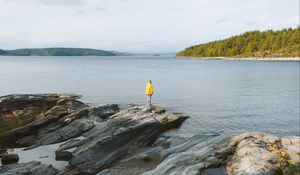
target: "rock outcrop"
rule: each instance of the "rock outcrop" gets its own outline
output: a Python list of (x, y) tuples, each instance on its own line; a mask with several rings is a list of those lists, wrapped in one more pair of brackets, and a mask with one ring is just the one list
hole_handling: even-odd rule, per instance
[(0, 174), (3, 175), (55, 175), (59, 172), (50, 165), (41, 164), (40, 162), (32, 161), (29, 162), (25, 163), (21, 163), (5, 165), (0, 167)]
[[(0, 158), (5, 161), (9, 158), (15, 158), (9, 164), (0, 166), (0, 174), (9, 175), (15, 174), (52, 175), (56, 174), (61, 175), (87, 174), (98, 175), (133, 175), (137, 174), (152, 175), (163, 175), (167, 174), (178, 175), (191, 175), (195, 174), (214, 175), (238, 175), (247, 174), (251, 175), (266, 174), (272, 175), (281, 174), (296, 174), (300, 172), (300, 136), (283, 137), (271, 135), (266, 133), (250, 132), (228, 136), (220, 135), (196, 135), (186, 138), (178, 136), (169, 132), (163, 133), (179, 126), (188, 117), (180, 113), (168, 113), (162, 108), (154, 105), (130, 106), (122, 110), (116, 105), (101, 105), (87, 104), (78, 100), (79, 96), (59, 94), (41, 94), (39, 95), (12, 95), (0, 97)], [(46, 163), (35, 161), (16, 163), (18, 156), (9, 152), (10, 148), (23, 147), (25, 150), (39, 148), (50, 144), (56, 144), (55, 151), (56, 160), (68, 161), (68, 166), (59, 170)]]
[(83, 103), (77, 100), (78, 96), (72, 95), (50, 94), (44, 94), (40, 95), (13, 95), (0, 97), (0, 118), (3, 126), (8, 118), (15, 118), (17, 122), (15, 128), (7, 128), (0, 133), (0, 146), (5, 148), (26, 147), (25, 149), (33, 149), (38, 146), (58, 143), (62, 144), (55, 153), (57, 160), (69, 160), (69, 165), (67, 169), (59, 174), (95, 174), (110, 166), (114, 162), (125, 156), (134, 152), (138, 149), (151, 145), (158, 137), (163, 132), (179, 126), (188, 117), (179, 113), (167, 113), (164, 109), (157, 106), (150, 105), (140, 106), (133, 106), (119, 112), (119, 107), (116, 105), (95, 105)]
[(89, 174), (94, 174), (108, 167), (115, 161), (135, 151), (140, 148), (148, 146), (163, 132), (172, 128), (178, 127), (186, 118), (186, 116), (179, 114), (168, 114), (162, 109), (156, 106), (137, 106), (122, 111), (110, 117), (105, 121), (97, 123), (95, 127), (83, 135), (83, 138), (76, 140), (72, 140), (62, 145), (61, 146), (58, 151), (66, 151), (70, 149), (74, 149), (71, 152), (73, 156), (70, 160), (70, 171), (74, 172), (74, 168), (78, 173)]
[(10, 128), (10, 130), (0, 133), (0, 145), (4, 146), (7, 145), (15, 147), (22, 147), (26, 146), (32, 148), (38, 146), (62, 142), (79, 136), (85, 132), (93, 128), (95, 117), (102, 119), (119, 111), (118, 105), (96, 105), (98, 106), (88, 105), (77, 100), (78, 96), (72, 95), (50, 94), (44, 94), (40, 95), (13, 95), (0, 97), (0, 119), (1, 126), (6, 126), (7, 119), (15, 118), (15, 128)]
[[(160, 164), (153, 170), (144, 173), (144, 175), (157, 175), (166, 174), (183, 175), (204, 174), (239, 175), (246, 174), (253, 175), (268, 174), (272, 175), (289, 174), (295, 174), (300, 172), (300, 136), (286, 137), (279, 137), (265, 133), (253, 132), (249, 132), (225, 138), (220, 136), (196, 143), (190, 144), (195, 138), (191, 139), (176, 147), (181, 148), (189, 145), (188, 148), (183, 151), (172, 153)], [(160, 155), (164, 155), (169, 150), (163, 150)]]

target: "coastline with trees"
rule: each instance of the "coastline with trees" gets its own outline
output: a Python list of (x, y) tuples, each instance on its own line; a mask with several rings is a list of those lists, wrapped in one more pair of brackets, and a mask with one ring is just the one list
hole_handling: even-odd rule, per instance
[(271, 30), (263, 31), (254, 31), (246, 32), (240, 35), (233, 36), (226, 39), (214, 41), (189, 47), (177, 53), (176, 56), (183, 57), (193, 57), (206, 58), (208, 59), (213, 58), (221, 59), (244, 60), (299, 60), (300, 52), (300, 27), (295, 28), (289, 28), (275, 31)]

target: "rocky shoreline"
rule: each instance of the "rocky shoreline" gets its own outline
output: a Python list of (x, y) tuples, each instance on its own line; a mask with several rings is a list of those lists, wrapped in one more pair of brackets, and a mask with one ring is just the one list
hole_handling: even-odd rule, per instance
[[(0, 174), (7, 175), (19, 174), (48, 175), (94, 174), (101, 175), (142, 174), (147, 175), (176, 174), (209, 174), (296, 174), (300, 172), (300, 136), (288, 136), (280, 137), (265, 133), (251, 132), (236, 134), (230, 136), (216, 135), (197, 135), (187, 138), (167, 134), (172, 130), (178, 128), (189, 117), (181, 113), (170, 113), (158, 106), (150, 105), (134, 105), (121, 109), (117, 104), (106, 104), (100, 105), (83, 103), (77, 99), (81, 96), (61, 94), (24, 94), (20, 95), (11, 95), (0, 97), (0, 156), (2, 164), (0, 168)], [(43, 163), (38, 160), (30, 160), (19, 162), (19, 155), (8, 151), (13, 148), (21, 148), (25, 151), (33, 151), (48, 145), (57, 145), (57, 149), (50, 153), (57, 159), (52, 161), (64, 162), (67, 166), (60, 169), (51, 164)]]
[(236, 57), (230, 58), (232, 57), (217, 57), (223, 60), (237, 60), (244, 61), (242, 60), (247, 61), (300, 61), (300, 57), (239, 57), (241, 58)]
[(178, 56), (179, 58), (196, 59), (213, 60), (224, 60), (241, 61), (300, 61), (300, 57), (202, 57), (184, 56)]

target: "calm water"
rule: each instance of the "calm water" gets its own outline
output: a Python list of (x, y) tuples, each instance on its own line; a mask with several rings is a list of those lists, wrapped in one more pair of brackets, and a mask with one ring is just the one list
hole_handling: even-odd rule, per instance
[(225, 133), (254, 130), (259, 131), (265, 131), (276, 134), (284, 135), (288, 134), (299, 135), (299, 62), (249, 61), (194, 60), (165, 57), (0, 57), (0, 96), (15, 93), (75, 93), (83, 95), (83, 101), (89, 102), (126, 104), (130, 103), (141, 104), (146, 102), (144, 91), (147, 80), (151, 79), (155, 88), (154, 103), (163, 106), (172, 111), (183, 112), (191, 116), (177, 133), (183, 134), (210, 133)]

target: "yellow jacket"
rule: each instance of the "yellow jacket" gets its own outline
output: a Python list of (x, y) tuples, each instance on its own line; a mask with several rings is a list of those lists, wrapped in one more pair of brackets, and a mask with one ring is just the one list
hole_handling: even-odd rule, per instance
[(146, 95), (153, 95), (153, 88), (152, 84), (148, 83), (147, 82), (146, 89)]

